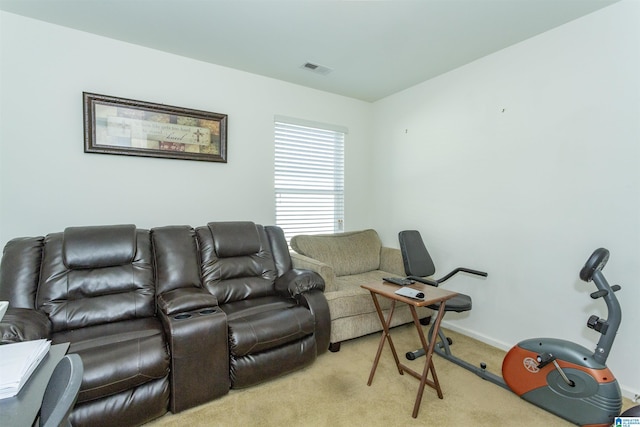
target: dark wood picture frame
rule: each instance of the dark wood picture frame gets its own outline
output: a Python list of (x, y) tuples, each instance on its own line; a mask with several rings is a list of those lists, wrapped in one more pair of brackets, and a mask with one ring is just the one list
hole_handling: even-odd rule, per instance
[(84, 116), (84, 152), (204, 161), (227, 163), (227, 115), (166, 105), (83, 92)]

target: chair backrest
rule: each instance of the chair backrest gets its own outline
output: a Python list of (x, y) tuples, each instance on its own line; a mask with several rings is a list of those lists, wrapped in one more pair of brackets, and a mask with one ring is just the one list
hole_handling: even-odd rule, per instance
[(63, 357), (55, 368), (46, 388), (41, 408), (39, 427), (51, 427), (70, 426), (69, 417), (77, 399), (83, 376), (83, 364), (79, 354), (70, 354)]
[(420, 234), (418, 230), (407, 230), (399, 232), (399, 240), (406, 276), (412, 276), (425, 277), (435, 275), (435, 266), (425, 246)]

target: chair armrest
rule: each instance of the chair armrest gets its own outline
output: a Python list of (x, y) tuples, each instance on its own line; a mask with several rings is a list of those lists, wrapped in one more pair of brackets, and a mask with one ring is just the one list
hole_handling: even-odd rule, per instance
[(24, 308), (15, 308), (9, 307), (3, 318), (0, 322), (0, 343), (9, 343), (26, 341), (40, 339), (49, 339), (52, 326), (48, 317), (43, 313), (36, 310)]
[(276, 292), (293, 297), (296, 297), (302, 294), (313, 290), (324, 291), (325, 287), (325, 282), (319, 274), (313, 271), (298, 269), (292, 269), (276, 279), (275, 284)]
[(331, 266), (315, 259), (299, 254), (295, 252), (291, 252), (292, 264), (294, 269), (301, 269), (313, 271), (319, 274), (325, 282), (325, 292), (336, 291), (336, 277), (335, 272)]
[(402, 255), (400, 249), (385, 247), (381, 247), (380, 270), (400, 276), (405, 276), (405, 273)]
[(189, 287), (191, 288), (179, 288), (160, 294), (157, 300), (158, 307), (163, 314), (170, 316), (177, 313), (188, 312), (218, 306), (217, 298), (205, 290), (200, 288)]

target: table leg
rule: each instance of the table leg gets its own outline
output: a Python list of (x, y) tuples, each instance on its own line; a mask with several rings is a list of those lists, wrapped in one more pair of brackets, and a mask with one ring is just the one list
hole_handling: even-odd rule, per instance
[(443, 394), (433, 364), (432, 357), (437, 340), (437, 335), (444, 312), (445, 301), (441, 301), (439, 309), (434, 324), (434, 334), (428, 346), (414, 306), (410, 306), (411, 312), (423, 347), (426, 353), (426, 358), (424, 367), (412, 415), (413, 418), (417, 418), (418, 413), (422, 399), (424, 389), (427, 382), (428, 373), (431, 372), (433, 380), (433, 386), (436, 390), (439, 398), (443, 400)]
[(377, 298), (376, 293), (370, 292), (379, 318), (383, 329), (382, 335), (379, 344), (378, 348), (370, 374), (367, 384), (369, 386), (372, 384), (373, 378), (378, 365), (381, 354), (385, 341), (388, 341), (397, 367), (400, 374), (402, 375), (403, 371), (392, 340), (390, 334), (390, 326), (395, 307), (396, 300), (392, 300), (389, 314), (387, 319), (385, 319)]

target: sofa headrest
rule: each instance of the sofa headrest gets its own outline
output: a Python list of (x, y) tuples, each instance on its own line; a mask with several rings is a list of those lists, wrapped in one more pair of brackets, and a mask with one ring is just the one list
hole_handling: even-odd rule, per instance
[(337, 276), (342, 276), (363, 273), (379, 269), (382, 244), (377, 232), (371, 228), (366, 230), (333, 234), (311, 235), (298, 235), (293, 237), (291, 241), (291, 248), (298, 253), (320, 261), (332, 267)]
[(214, 248), (217, 256), (221, 258), (257, 254), (261, 248), (260, 238), (255, 223), (246, 221), (248, 222), (213, 222), (208, 224), (211, 233), (214, 241)]
[(136, 225), (111, 225), (104, 226), (69, 227), (65, 229), (63, 236), (63, 263), (70, 269), (100, 268), (123, 265), (133, 262), (136, 251)]

